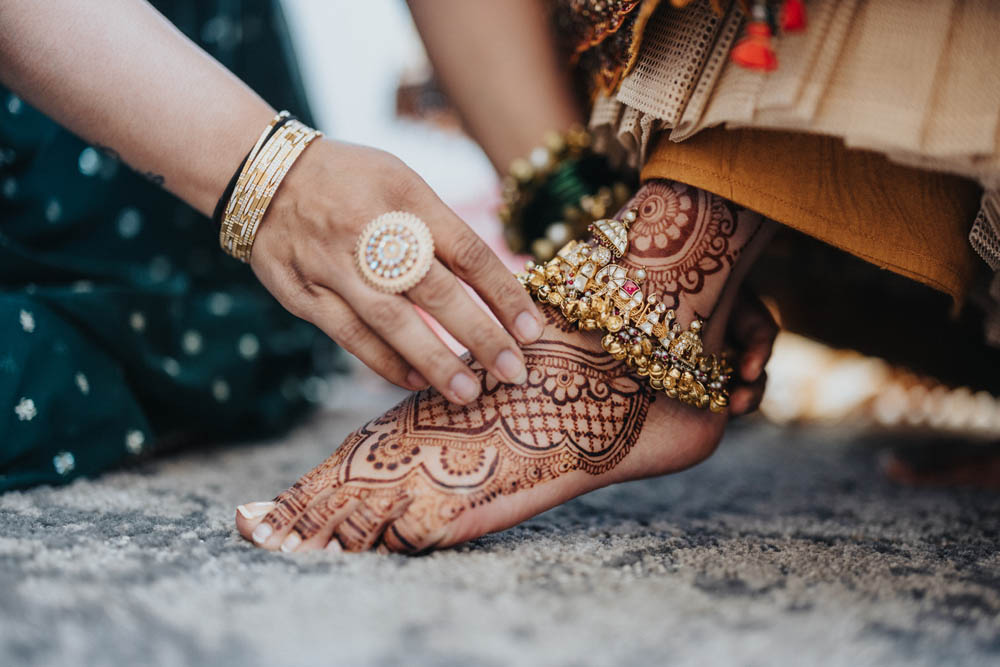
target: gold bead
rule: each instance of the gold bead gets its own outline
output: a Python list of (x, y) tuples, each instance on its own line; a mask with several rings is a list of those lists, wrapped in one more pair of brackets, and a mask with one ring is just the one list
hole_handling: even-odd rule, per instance
[(624, 321), (621, 316), (612, 314), (607, 317), (605, 325), (608, 330), (613, 333), (618, 333), (624, 325)]
[(629, 351), (630, 356), (635, 357), (639, 357), (642, 353), (642, 346), (638, 343), (630, 344)]
[(652, 362), (649, 367), (649, 371), (650, 377), (655, 378), (661, 380), (666, 374), (666, 369), (661, 363), (657, 361), (658, 362)]
[(647, 355), (651, 355), (653, 351), (653, 344), (651, 340), (647, 337), (643, 337), (640, 344), (642, 348), (643, 354)]
[(537, 238), (531, 243), (531, 254), (541, 261), (546, 261), (550, 259), (555, 255), (556, 249), (555, 244), (547, 238)]
[(654, 378), (651, 373), (650, 378), (650, 384), (654, 389), (659, 390), (664, 390), (664, 384), (661, 378)]
[(529, 182), (534, 176), (534, 170), (531, 164), (527, 159), (522, 158), (518, 158), (511, 162), (509, 173), (520, 182)]
[(553, 305), (559, 306), (564, 300), (563, 295), (558, 291), (552, 291), (548, 297), (548, 301)]

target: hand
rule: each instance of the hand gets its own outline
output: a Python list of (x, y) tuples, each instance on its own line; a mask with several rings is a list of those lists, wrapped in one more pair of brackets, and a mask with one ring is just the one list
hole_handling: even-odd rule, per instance
[(735, 376), (730, 398), (730, 414), (734, 416), (744, 415), (759, 408), (766, 384), (766, 372), (764, 368), (770, 356), (779, 327), (766, 307), (756, 295), (743, 288), (730, 315), (728, 337), (736, 352), (734, 363)]
[[(526, 376), (523, 355), (511, 332), (522, 345), (535, 341), (542, 333), (542, 318), (529, 295), (483, 241), (442, 202), (418, 175), (389, 153), (321, 138), (304, 152), (284, 180), (259, 228), (250, 263), (261, 282), (288, 311), (313, 323), (376, 372), (397, 385), (416, 390), (430, 383), (454, 404), (468, 404), (479, 395), (479, 382), (466, 365), (435, 335), (417, 313), (415, 304), (431, 315), (495, 377), (507, 383), (522, 383)], [(362, 228), (375, 217), (395, 209), (415, 214), (427, 224), (434, 239), (437, 257), (425, 278), (405, 294), (387, 295), (365, 284), (356, 266), (355, 245)], [(493, 311), (502, 327), (474, 302), (457, 278), (466, 281)]]

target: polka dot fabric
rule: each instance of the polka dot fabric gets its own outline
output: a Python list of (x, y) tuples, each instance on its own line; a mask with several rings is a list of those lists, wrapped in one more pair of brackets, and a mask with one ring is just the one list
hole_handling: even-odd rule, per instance
[[(310, 325), (287, 314), (259, 285), (249, 269), (219, 251), (211, 222), (163, 191), (158, 177), (136, 174), (107, 149), (85, 143), (57, 125), (9, 90), (0, 87), (0, 491), (92, 475), (153, 452), (171, 442), (258, 436), (284, 429), (323, 395), (315, 376), (335, 359), (330, 342)], [(279, 108), (288, 108), (305, 120), (310, 119), (276, 1), (255, 0), (239, 3), (188, 0), (153, 3), (177, 26)]]

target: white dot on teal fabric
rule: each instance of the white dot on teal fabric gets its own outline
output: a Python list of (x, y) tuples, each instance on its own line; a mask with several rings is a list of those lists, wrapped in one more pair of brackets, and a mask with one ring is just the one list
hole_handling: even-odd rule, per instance
[(141, 453), (145, 442), (145, 436), (143, 432), (133, 428), (126, 433), (125, 442), (126, 449), (133, 455), (137, 455)]
[(201, 352), (203, 345), (203, 339), (200, 333), (193, 330), (189, 330), (183, 333), (181, 341), (181, 346), (184, 352), (190, 355), (194, 355)]
[(175, 377), (179, 375), (181, 371), (181, 367), (178, 361), (171, 357), (165, 357), (162, 363), (163, 370), (172, 377)]
[(226, 402), (230, 396), (230, 386), (226, 380), (220, 378), (213, 381), (211, 388), (212, 394), (215, 399), (220, 402)]
[(75, 293), (88, 293), (93, 291), (93, 282), (88, 280), (79, 280), (72, 283), (71, 290)]
[(23, 102), (17, 95), (9, 94), (6, 101), (6, 108), (9, 113), (13, 115), (19, 114), (23, 108)]
[(317, 376), (313, 376), (306, 379), (302, 384), (302, 393), (305, 399), (312, 403), (319, 403), (326, 399), (329, 393), (329, 385), (325, 379)]
[(16, 152), (11, 148), (4, 147), (0, 147), (0, 166), (2, 166), (13, 163), (16, 157)]
[(154, 282), (163, 282), (169, 277), (172, 266), (168, 257), (161, 255), (153, 257), (149, 265), (149, 277)]
[(260, 346), (258, 338), (253, 333), (246, 333), (241, 336), (238, 341), (238, 350), (241, 356), (248, 360), (255, 358), (259, 352)]
[(53, 465), (57, 473), (64, 476), (68, 474), (75, 469), (75, 458), (72, 453), (65, 451), (61, 451), (54, 456), (53, 461)]
[(129, 317), (129, 324), (132, 329), (137, 332), (142, 332), (146, 327), (146, 319), (143, 313), (134, 310)]
[(30, 333), (34, 332), (36, 323), (32, 312), (22, 309), (19, 311), (19, 321), (22, 328), (25, 332)]
[(216, 316), (223, 316), (228, 315), (231, 310), (233, 303), (233, 298), (228, 294), (221, 292), (214, 292), (209, 297), (207, 303), (207, 307), (210, 313)]
[(138, 235), (141, 230), (143, 221), (141, 213), (135, 207), (126, 207), (119, 212), (116, 222), (118, 233), (122, 238), (129, 239), (133, 238)]
[(88, 395), (90, 391), (89, 381), (85, 374), (81, 372), (77, 372), (75, 376), (75, 381), (77, 386), (82, 394)]
[(91, 177), (96, 175), (100, 172), (102, 160), (102, 156), (97, 150), (92, 147), (86, 147), (80, 154), (78, 158), (78, 168), (81, 173), (86, 176)]
[(2, 187), (0, 187), (0, 190), (5, 198), (12, 198), (17, 194), (18, 188), (18, 183), (12, 176), (3, 181)]
[(51, 223), (56, 222), (62, 217), (62, 207), (60, 202), (55, 199), (50, 199), (46, 205), (44, 214), (47, 221)]
[(25, 293), (32, 295), (37, 292), (37, 285), (34, 283), (28, 283), (24, 289)]
[(20, 421), (31, 421), (37, 414), (37, 410), (34, 401), (31, 399), (23, 396), (13, 410)]

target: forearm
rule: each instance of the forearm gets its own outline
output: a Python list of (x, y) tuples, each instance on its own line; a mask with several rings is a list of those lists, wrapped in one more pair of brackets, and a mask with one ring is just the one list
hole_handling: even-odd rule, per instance
[(99, 3), (74, 0), (0, 0), (0, 80), (36, 107), (88, 141), (111, 148), (136, 170), (163, 176), (165, 187), (203, 213), (209, 214), (233, 172), (274, 112), (261, 98), (175, 28), (143, 0), (103, 0)]
[(514, 158), (523, 156), (540, 143), (546, 130), (562, 130), (583, 120), (571, 93), (568, 78), (556, 55), (546, 9), (542, 0), (409, 0), (412, 15), (421, 34), (439, 80), (462, 116), (468, 130), (484, 149), (498, 171), (505, 172)]

